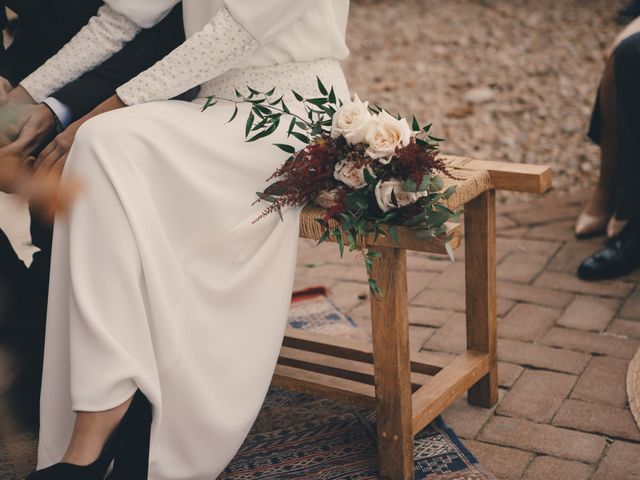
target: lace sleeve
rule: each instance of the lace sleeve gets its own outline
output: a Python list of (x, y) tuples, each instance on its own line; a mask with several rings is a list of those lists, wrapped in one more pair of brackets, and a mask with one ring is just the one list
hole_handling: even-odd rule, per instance
[(21, 86), (33, 97), (36, 102), (41, 102), (51, 94), (102, 63), (109, 58), (137, 35), (141, 28), (125, 16), (114, 11), (108, 5), (101, 7), (96, 16), (54, 56), (50, 58), (47, 62), (21, 82)]
[(205, 27), (162, 60), (124, 85), (117, 89), (117, 94), (124, 103), (130, 105), (172, 98), (233, 68), (244, 58), (259, 48), (260, 44), (249, 32), (230, 15), (227, 9), (223, 8)]

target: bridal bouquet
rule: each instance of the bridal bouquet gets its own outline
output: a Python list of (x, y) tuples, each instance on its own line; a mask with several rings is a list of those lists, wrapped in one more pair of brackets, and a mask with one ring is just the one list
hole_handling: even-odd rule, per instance
[[(264, 93), (250, 88), (246, 96), (237, 91), (235, 99), (208, 98), (205, 109), (223, 99), (237, 103), (230, 122), (237, 118), (238, 104), (247, 103), (252, 105), (245, 129), (247, 141), (251, 142), (268, 136), (277, 130), (283, 120), (288, 121), (287, 135), (306, 145), (301, 149), (288, 144), (274, 144), (289, 156), (268, 180), (273, 182), (262, 192), (258, 192), (258, 201), (270, 203), (258, 219), (289, 206), (302, 206), (310, 202), (326, 209), (323, 218), (317, 219), (323, 230), (319, 243), (332, 239), (337, 242), (341, 256), (346, 245), (352, 250), (362, 250), (368, 273), (378, 253), (365, 249), (362, 239), (371, 236), (387, 235), (398, 242), (398, 227), (410, 228), (420, 238), (438, 238), (445, 242), (449, 256), (454, 255), (446, 237), (446, 223), (458, 216), (442, 203), (454, 193), (454, 186), (444, 190), (442, 175), (451, 176), (442, 160), (438, 158), (438, 144), (441, 140), (429, 134), (431, 125), (421, 125), (414, 117), (411, 126), (406, 119), (392, 116), (387, 111), (360, 100), (356, 95), (352, 101), (343, 102), (337, 99), (333, 88), (328, 90), (318, 78), (319, 97), (308, 99), (292, 91), (296, 100), (302, 104), (304, 114), (293, 113), (281, 97), (274, 97), (275, 89)], [(368, 282), (373, 293), (381, 294), (375, 281), (371, 278)]]

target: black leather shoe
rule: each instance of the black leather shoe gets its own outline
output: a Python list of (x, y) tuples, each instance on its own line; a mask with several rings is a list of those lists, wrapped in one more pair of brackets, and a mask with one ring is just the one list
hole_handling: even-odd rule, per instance
[(631, 221), (627, 225), (618, 235), (607, 242), (606, 246), (589, 257), (582, 262), (577, 271), (578, 277), (584, 280), (599, 280), (617, 278), (628, 274), (632, 272), (640, 266), (640, 221)]

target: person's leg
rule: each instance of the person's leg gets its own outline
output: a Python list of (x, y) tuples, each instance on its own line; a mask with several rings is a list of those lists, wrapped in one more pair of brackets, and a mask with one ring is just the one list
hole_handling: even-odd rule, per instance
[(640, 121), (640, 33), (628, 37), (617, 47), (615, 54), (616, 126), (616, 175), (615, 208), (618, 219), (629, 221), (623, 230), (608, 242), (606, 246), (584, 261), (578, 269), (578, 274), (582, 279), (593, 280), (620, 277), (631, 272), (640, 266), (640, 137), (636, 134)]
[(19, 293), (22, 289), (27, 279), (27, 268), (17, 255), (7, 236), (0, 229), (0, 332), (4, 332), (11, 324), (11, 317), (16, 308), (16, 299)]
[(626, 5), (618, 11), (618, 15), (625, 18), (629, 19), (630, 18), (634, 18), (640, 15), (640, 0), (632, 0)]
[(597, 100), (592, 117), (589, 134), (592, 140), (600, 145), (601, 153), (600, 174), (598, 182), (582, 212), (576, 221), (575, 230), (576, 236), (583, 237), (603, 233), (612, 214), (615, 182), (616, 160), (616, 115), (615, 104), (616, 100), (615, 83), (615, 71), (614, 60), (612, 56), (607, 62), (598, 92)]
[(38, 216), (32, 215), (32, 243), (40, 249), (34, 256), (28, 268), (18, 257), (7, 237), (0, 230), (0, 301), (0, 341), (11, 345), (18, 368), (16, 377), (11, 390), (11, 398), (15, 414), (24, 428), (38, 430), (39, 402), (42, 371), (51, 248), (51, 226), (39, 220)]
[(616, 88), (619, 93), (619, 101), (617, 104), (618, 166), (616, 197), (616, 211), (619, 219), (639, 219), (640, 215), (640, 138), (637, 133), (640, 126), (640, 32), (624, 40), (615, 51), (616, 79)]
[(90, 464), (98, 458), (105, 444), (123, 418), (131, 403), (133, 397), (120, 405), (110, 410), (99, 412), (78, 412), (77, 414), (72, 436), (68, 447), (62, 461), (68, 463), (81, 466), (85, 466)]

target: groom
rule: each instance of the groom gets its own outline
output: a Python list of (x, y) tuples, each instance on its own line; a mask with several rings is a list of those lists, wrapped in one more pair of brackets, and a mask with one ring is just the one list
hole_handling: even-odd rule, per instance
[[(158, 61), (185, 40), (180, 4), (157, 26), (143, 31), (114, 56), (49, 97), (42, 104), (35, 104), (21, 88), (13, 87), (52, 56), (86, 24), (102, 4), (102, 0), (0, 0), (0, 25), (7, 23), (4, 7), (9, 7), (18, 17), (14, 39), (9, 47), (0, 49), (0, 167), (11, 167), (16, 158), (21, 158), (27, 163), (72, 122), (84, 116), (103, 101), (112, 96), (117, 88)], [(31, 211), (31, 241), (39, 250), (28, 267), (19, 259), (4, 232), (0, 231), (0, 343), (8, 343), (17, 351), (22, 370), (14, 386), (24, 418), (30, 420), (36, 417), (40, 386), (51, 251), (52, 226), (42, 221)]]

